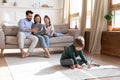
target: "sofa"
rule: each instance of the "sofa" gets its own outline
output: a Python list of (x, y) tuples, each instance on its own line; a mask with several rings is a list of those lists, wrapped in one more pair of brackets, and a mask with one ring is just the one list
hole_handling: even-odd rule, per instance
[[(0, 33), (0, 42), (1, 56), (3, 56), (3, 50), (6, 49), (16, 49), (20, 48), (18, 46), (18, 37), (17, 39), (18, 26), (13, 24), (4, 24), (1, 26)], [(54, 25), (55, 31), (61, 33), (65, 34), (64, 36), (60, 37), (54, 37), (50, 38), (50, 48), (55, 47), (65, 47), (73, 43), (74, 38), (78, 36), (79, 36), (80, 32), (79, 30), (74, 30), (76, 31), (69, 29), (68, 24), (62, 24), (60, 25)], [(25, 48), (28, 48), (31, 42), (29, 39), (25, 39)], [(36, 47), (40, 48), (41, 46), (39, 41), (38, 44)]]

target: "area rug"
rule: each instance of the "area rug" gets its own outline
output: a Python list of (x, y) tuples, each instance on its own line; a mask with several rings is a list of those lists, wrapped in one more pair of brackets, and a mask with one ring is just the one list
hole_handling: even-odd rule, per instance
[(83, 80), (97, 78), (107, 77), (116, 76), (120, 76), (120, 69), (118, 68), (99, 69), (93, 70), (95, 69), (88, 70), (84, 69), (82, 70), (78, 69), (74, 69), (74, 70), (64, 67), (60, 66), (60, 61), (59, 63), (60, 55), (62, 54), (52, 54), (52, 57), (50, 59), (46, 58), (45, 58), (42, 56), (31, 56), (23, 59), (17, 56), (6, 56), (5, 58), (8, 65), (8, 67), (14, 80)]

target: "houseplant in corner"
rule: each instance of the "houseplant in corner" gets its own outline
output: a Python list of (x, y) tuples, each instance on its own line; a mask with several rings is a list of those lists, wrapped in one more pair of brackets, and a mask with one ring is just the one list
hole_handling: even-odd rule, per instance
[(112, 27), (111, 22), (112, 22), (113, 14), (109, 13), (104, 16), (104, 17), (107, 21), (107, 31), (112, 31)]

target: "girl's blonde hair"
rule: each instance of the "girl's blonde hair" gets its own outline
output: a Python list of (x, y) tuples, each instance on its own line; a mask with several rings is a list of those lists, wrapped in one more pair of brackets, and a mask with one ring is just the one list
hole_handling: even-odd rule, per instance
[(74, 39), (73, 44), (75, 47), (82, 47), (82, 49), (85, 45), (84, 38), (82, 36), (78, 36), (78, 37)]

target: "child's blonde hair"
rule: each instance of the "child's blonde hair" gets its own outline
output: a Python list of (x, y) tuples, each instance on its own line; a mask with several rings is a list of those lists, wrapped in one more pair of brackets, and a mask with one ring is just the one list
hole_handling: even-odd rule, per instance
[(85, 45), (84, 38), (82, 36), (78, 36), (78, 37), (74, 39), (73, 45), (76, 47), (82, 47), (82, 49)]

